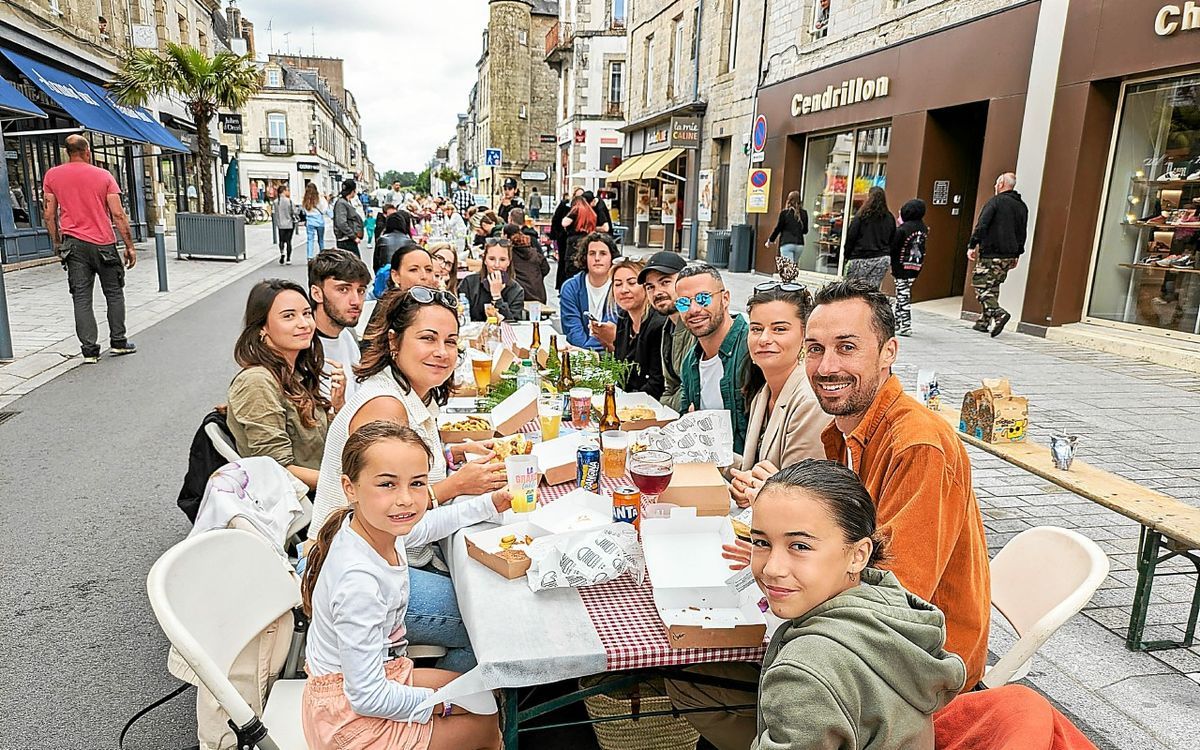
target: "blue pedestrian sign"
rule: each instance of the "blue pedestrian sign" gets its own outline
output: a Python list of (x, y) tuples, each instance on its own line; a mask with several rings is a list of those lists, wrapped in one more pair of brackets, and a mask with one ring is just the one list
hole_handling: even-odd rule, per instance
[(490, 167), (497, 167), (501, 166), (502, 156), (502, 150), (498, 148), (487, 148), (485, 151), (485, 166)]

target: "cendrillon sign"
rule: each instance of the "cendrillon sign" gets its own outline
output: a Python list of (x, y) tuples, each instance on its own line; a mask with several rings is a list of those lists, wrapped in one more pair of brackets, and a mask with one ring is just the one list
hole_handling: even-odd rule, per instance
[(871, 79), (865, 79), (861, 77), (842, 82), (840, 86), (828, 85), (824, 91), (808, 95), (797, 94), (792, 98), (791, 112), (794, 117), (854, 104), (888, 96), (890, 87), (890, 79), (886, 75)]

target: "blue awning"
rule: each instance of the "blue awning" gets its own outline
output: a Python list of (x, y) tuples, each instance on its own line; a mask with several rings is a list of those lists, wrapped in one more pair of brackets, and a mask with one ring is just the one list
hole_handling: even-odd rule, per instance
[(8, 50), (2, 50), (5, 56), (26, 76), (86, 129), (103, 133), (136, 142), (158, 145), (168, 149), (187, 152), (187, 148), (162, 128), (147, 111), (139, 108), (117, 107), (102, 88), (51, 66), (37, 62)]
[(40, 108), (21, 93), (9, 82), (0, 77), (0, 119), (8, 119), (14, 117), (46, 117), (46, 115)]

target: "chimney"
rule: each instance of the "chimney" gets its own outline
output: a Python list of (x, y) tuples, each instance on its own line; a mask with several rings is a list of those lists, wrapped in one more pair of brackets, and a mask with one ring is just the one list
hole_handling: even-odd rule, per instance
[(230, 33), (232, 39), (238, 39), (242, 38), (241, 12), (236, 6), (236, 0), (230, 0), (229, 5), (226, 9), (226, 16)]

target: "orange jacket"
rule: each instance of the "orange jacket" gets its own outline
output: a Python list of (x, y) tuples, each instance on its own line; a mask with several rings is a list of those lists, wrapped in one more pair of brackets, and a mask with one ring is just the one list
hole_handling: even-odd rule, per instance
[(945, 614), (947, 631), (946, 649), (964, 659), (968, 674), (965, 689), (970, 690), (982, 679), (986, 663), (990, 613), (990, 575), (988, 551), (981, 514), (972, 486), (970, 464), (966, 450), (950, 427), (920, 403), (905, 393), (898, 379), (893, 375), (883, 385), (859, 426), (846, 439), (833, 422), (822, 434), (827, 457), (848, 465), (857, 473), (877, 505), (877, 522), (890, 538), (889, 561), (884, 564), (908, 590), (938, 607)]

